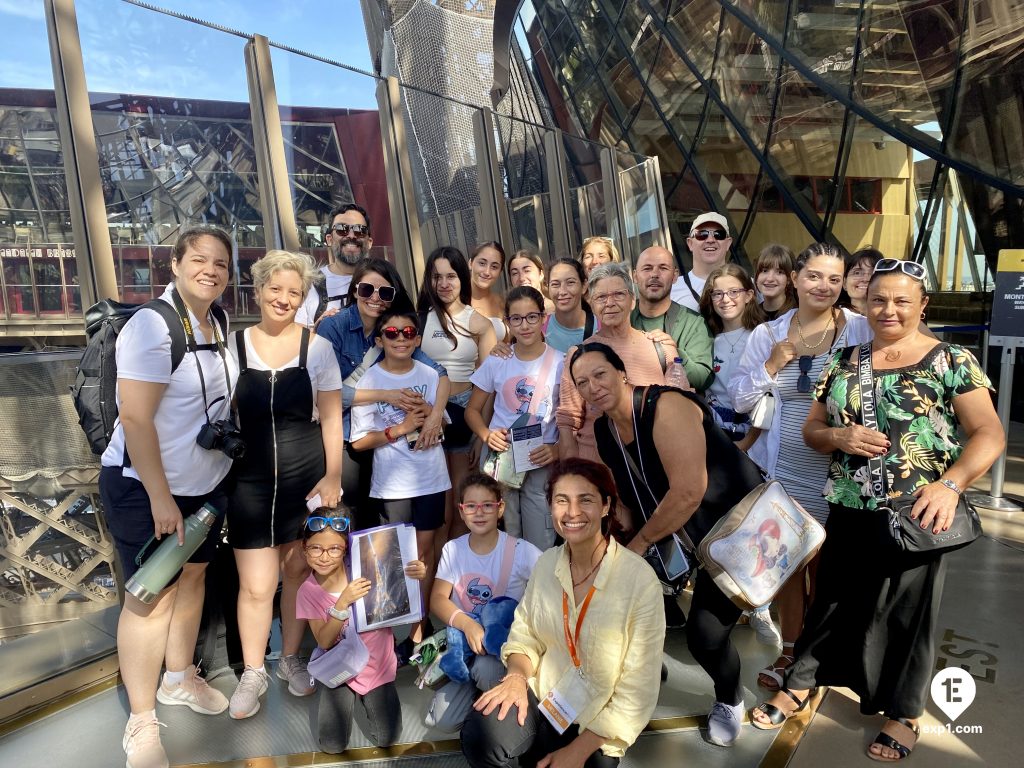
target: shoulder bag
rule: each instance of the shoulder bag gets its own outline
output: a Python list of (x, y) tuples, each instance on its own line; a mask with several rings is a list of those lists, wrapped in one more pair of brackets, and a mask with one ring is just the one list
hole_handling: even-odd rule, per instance
[[(912, 495), (887, 496), (888, 479), (883, 456), (869, 458), (868, 465), (872, 494), (878, 502), (878, 511), (884, 515), (888, 532), (898, 549), (907, 552), (934, 552), (951, 551), (968, 545), (982, 534), (981, 521), (976, 509), (961, 494), (949, 529), (935, 535), (930, 528), (922, 528), (919, 521), (911, 518), (912, 509), (918, 498)], [(870, 342), (859, 347), (858, 375), (861, 403), (861, 424), (869, 429), (877, 430), (877, 423), (872, 358), (872, 346)]]
[[(773, 392), (769, 390), (760, 397), (751, 410), (749, 414), (749, 420), (751, 427), (766, 431), (770, 429), (775, 416), (776, 406), (776, 399)], [(776, 340), (771, 330), (770, 325), (766, 323), (764, 326), (774, 346)]]
[(369, 651), (356, 630), (353, 622), (349, 621), (336, 644), (327, 650), (317, 647), (311, 656), (306, 669), (313, 678), (329, 688), (335, 688), (347, 682), (359, 674), (367, 665), (369, 658)]

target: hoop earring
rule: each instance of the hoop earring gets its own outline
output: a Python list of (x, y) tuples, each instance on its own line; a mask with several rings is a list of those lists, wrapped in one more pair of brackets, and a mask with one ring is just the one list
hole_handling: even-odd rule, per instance
[(926, 318), (926, 312), (924, 311), (922, 311), (920, 316), (921, 320), (925, 320)]

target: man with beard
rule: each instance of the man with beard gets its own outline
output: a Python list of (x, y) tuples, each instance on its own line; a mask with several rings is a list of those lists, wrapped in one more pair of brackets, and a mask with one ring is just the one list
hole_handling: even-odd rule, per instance
[(670, 294), (678, 273), (672, 253), (663, 247), (653, 246), (643, 251), (638, 258), (634, 272), (634, 276), (639, 294), (639, 300), (630, 317), (631, 326), (642, 331), (663, 331), (669, 335), (677, 346), (690, 385), (699, 392), (707, 388), (713, 379), (712, 366), (713, 341), (703, 318), (698, 314), (672, 300)]
[[(325, 283), (309, 293), (303, 305), (296, 314), (296, 322), (305, 325), (312, 325), (314, 321), (334, 315), (342, 308), (355, 268), (359, 261), (368, 256), (372, 245), (372, 240), (368, 214), (364, 208), (354, 203), (348, 203), (335, 208), (329, 217), (330, 223), (324, 239), (329, 251), (329, 263), (320, 268), (325, 277)], [(322, 315), (318, 315), (322, 303), (326, 304)]]
[(698, 216), (694, 221), (686, 243), (692, 255), (692, 268), (687, 274), (677, 276), (671, 291), (671, 300), (695, 312), (699, 312), (699, 301), (708, 275), (713, 271), (727, 262), (732, 239), (729, 233), (728, 222), (724, 216), (713, 212), (707, 212)]

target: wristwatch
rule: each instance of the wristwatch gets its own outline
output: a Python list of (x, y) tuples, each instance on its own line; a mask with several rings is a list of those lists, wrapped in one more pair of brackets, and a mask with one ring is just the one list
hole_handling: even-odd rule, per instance
[(941, 484), (953, 491), (959, 495), (963, 495), (963, 490), (953, 481), (942, 477), (939, 481)]
[(348, 609), (339, 610), (333, 606), (328, 608), (328, 614), (339, 621), (348, 621), (351, 615)]

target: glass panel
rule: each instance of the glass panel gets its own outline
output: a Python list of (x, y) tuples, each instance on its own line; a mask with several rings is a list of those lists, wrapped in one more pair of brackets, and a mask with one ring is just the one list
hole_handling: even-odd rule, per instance
[[(181, 231), (198, 223), (214, 224), (229, 232), (239, 247), (264, 248), (264, 235), (243, 51), (247, 39), (113, 0), (99, 0), (77, 6), (83, 54), (92, 107), (110, 232), (115, 251), (134, 245), (172, 244)], [(234, 279), (221, 300), (227, 309), (242, 306), (238, 294), (249, 287)], [(138, 293), (135, 277), (121, 274), (118, 282)], [(159, 280), (149, 285), (158, 294), (166, 283)]]
[(676, 4), (678, 9), (668, 20), (668, 28), (694, 64), (701, 76), (706, 78), (710, 77), (718, 36), (721, 8), (720, 4), (715, 0), (693, 0), (689, 2)]
[(772, 105), (777, 88), (779, 58), (771, 48), (761, 44), (760, 38), (734, 16), (725, 14), (720, 49), (714, 78), (723, 101), (734, 117), (744, 128), (758, 147), (763, 148), (770, 122)]

